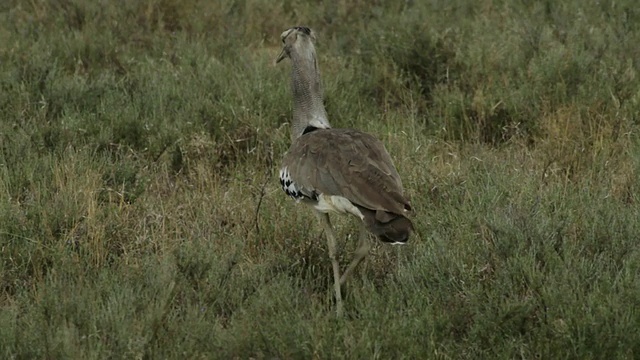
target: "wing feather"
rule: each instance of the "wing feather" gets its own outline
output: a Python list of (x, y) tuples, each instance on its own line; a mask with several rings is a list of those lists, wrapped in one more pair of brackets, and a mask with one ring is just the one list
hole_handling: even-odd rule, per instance
[(317, 194), (336, 195), (344, 197), (356, 205), (376, 211), (382, 211), (402, 215), (410, 208), (409, 200), (404, 196), (402, 183), (390, 156), (381, 142), (371, 135), (353, 129), (319, 129), (298, 138), (285, 156), (284, 163), (296, 185), (306, 194)]

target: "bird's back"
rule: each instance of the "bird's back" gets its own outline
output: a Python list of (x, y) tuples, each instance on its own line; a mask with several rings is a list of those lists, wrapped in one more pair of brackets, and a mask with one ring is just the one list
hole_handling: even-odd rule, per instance
[[(343, 198), (360, 210), (362, 219), (374, 233), (373, 228), (390, 222), (399, 217), (405, 218), (411, 209), (409, 201), (404, 195), (402, 183), (390, 156), (381, 142), (371, 135), (360, 131), (349, 129), (316, 129), (297, 138), (284, 158), (281, 173), (281, 182), (288, 194), (309, 202), (318, 202), (327, 197)], [(407, 219), (409, 229), (411, 223)]]

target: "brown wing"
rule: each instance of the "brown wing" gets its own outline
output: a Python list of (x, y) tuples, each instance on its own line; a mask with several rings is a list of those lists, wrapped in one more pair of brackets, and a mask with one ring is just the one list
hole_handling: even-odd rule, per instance
[(356, 130), (346, 129), (319, 129), (297, 138), (284, 159), (284, 163), (297, 187), (305, 194), (322, 194), (343, 196), (356, 205), (373, 210), (379, 210), (401, 215), (410, 209), (409, 201), (404, 197), (401, 180), (393, 164), (390, 156), (380, 141), (368, 134)]

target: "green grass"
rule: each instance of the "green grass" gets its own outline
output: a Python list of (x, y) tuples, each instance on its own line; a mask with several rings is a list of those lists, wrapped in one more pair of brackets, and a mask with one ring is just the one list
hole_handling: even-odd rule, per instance
[[(640, 11), (635, 1), (565, 2), (445, 1), (417, 2), (303, 2), (163, 0), (117, 1), (47, 0), (15, 1), (0, 5), (0, 354), (5, 358), (553, 358), (635, 358), (640, 356), (640, 179), (640, 90)], [(302, 23), (316, 30), (328, 112), (333, 126), (360, 128), (382, 139), (393, 156), (416, 211), (416, 234), (405, 248), (376, 245), (369, 260), (346, 285), (346, 319), (335, 319), (330, 266), (324, 236), (310, 211), (288, 200), (277, 183), (277, 165), (290, 143), (288, 122), (291, 116), (289, 64), (273, 66), (282, 30)], [(336, 217), (341, 240), (340, 261), (345, 267), (355, 247), (355, 220)]]

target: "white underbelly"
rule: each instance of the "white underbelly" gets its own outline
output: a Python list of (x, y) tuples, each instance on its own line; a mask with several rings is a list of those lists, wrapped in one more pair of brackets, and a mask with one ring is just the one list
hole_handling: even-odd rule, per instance
[(322, 194), (318, 196), (318, 202), (314, 206), (315, 209), (321, 212), (327, 213), (331, 212), (344, 213), (349, 213), (354, 215), (364, 221), (364, 216), (357, 207), (352, 204), (349, 200), (341, 196), (329, 195), (324, 195)]

